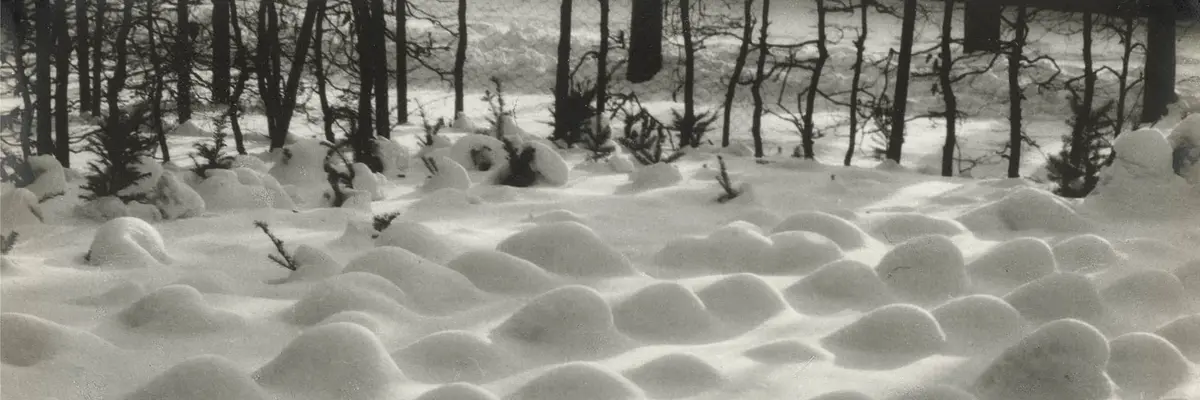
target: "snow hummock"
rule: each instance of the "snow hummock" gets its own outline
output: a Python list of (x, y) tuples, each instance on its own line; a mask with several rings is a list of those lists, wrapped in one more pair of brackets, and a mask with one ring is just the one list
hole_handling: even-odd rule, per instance
[(457, 254), (452, 245), (440, 235), (426, 225), (416, 222), (396, 219), (381, 232), (376, 240), (376, 246), (392, 246), (402, 248), (426, 259), (438, 263), (445, 263), (451, 260)]
[(787, 309), (787, 305), (781, 294), (760, 276), (748, 273), (739, 273), (727, 276), (699, 290), (697, 294), (708, 310), (715, 316), (738, 327), (750, 327), (757, 326)]
[(743, 355), (750, 359), (760, 363), (769, 364), (804, 364), (832, 359), (833, 355), (823, 349), (795, 339), (781, 339), (746, 350)]
[(168, 264), (173, 261), (167, 253), (163, 239), (157, 230), (144, 220), (132, 217), (119, 217), (106, 222), (97, 230), (90, 247), (88, 254), (89, 265), (100, 266), (137, 267)]
[(702, 238), (688, 237), (680, 238), (667, 243), (654, 257), (655, 263), (662, 266), (683, 269), (733, 272), (759, 269), (763, 258), (771, 253), (773, 246), (772, 240), (762, 234), (757, 226), (743, 221), (735, 221)]
[(1135, 327), (1151, 328), (1176, 318), (1188, 308), (1183, 286), (1177, 277), (1169, 272), (1160, 270), (1147, 269), (1134, 272), (1121, 278), (1099, 292), (1107, 308)]
[(317, 283), (285, 312), (284, 316), (292, 322), (302, 325), (313, 325), (325, 320), (331, 316), (346, 311), (362, 311), (389, 316), (400, 316), (410, 314), (404, 305), (408, 296), (398, 287), (381, 276), (363, 272), (348, 272)]
[(369, 167), (363, 163), (356, 162), (350, 166), (354, 176), (351, 183), (353, 189), (367, 192), (370, 196), (370, 200), (382, 200), (385, 198), (380, 185), (387, 180), (371, 171)]
[(630, 188), (637, 191), (668, 187), (673, 186), (683, 181), (684, 178), (678, 167), (672, 164), (664, 163), (655, 163), (655, 164), (640, 166), (630, 174)]
[(876, 309), (821, 339), (821, 344), (828, 350), (835, 354), (837, 363), (841, 365), (869, 369), (890, 369), (906, 365), (942, 351), (946, 344), (946, 335), (942, 330), (934, 316), (927, 311), (911, 304), (893, 304)]
[(585, 217), (572, 211), (563, 209), (558, 209), (542, 213), (525, 219), (526, 222), (531, 222), (537, 224), (545, 224), (550, 223), (571, 221), (580, 223), (586, 225), (587, 221)]
[(462, 331), (443, 331), (422, 338), (393, 354), (394, 359), (403, 371), (414, 380), (435, 383), (446, 383), (458, 381), (477, 383), (489, 381), (502, 375), (509, 367), (504, 355), (493, 346), (484, 338), (470, 332)]
[(91, 333), (66, 326), (33, 315), (11, 312), (0, 313), (0, 362), (7, 366), (30, 367), (56, 357), (72, 349), (85, 350), (90, 347), (112, 347), (109, 343)]
[(450, 313), (474, 307), (483, 301), (484, 294), (463, 275), (402, 248), (386, 246), (365, 252), (349, 262), (344, 272), (365, 272), (378, 275), (390, 281), (408, 295), (408, 299), (416, 310), (436, 314)]
[(550, 368), (503, 399), (508, 400), (552, 400), (575, 399), (604, 400), (635, 400), (645, 398), (645, 394), (631, 381), (594, 363), (580, 362), (571, 362)]
[(625, 372), (624, 375), (646, 392), (647, 395), (657, 398), (670, 399), (689, 397), (714, 389), (723, 384), (724, 378), (718, 370), (707, 362), (695, 355), (683, 353), (672, 353), (661, 356)]
[(239, 315), (215, 308), (205, 303), (203, 295), (193, 287), (185, 285), (169, 285), (152, 292), (119, 313), (118, 318), (126, 327), (165, 333), (191, 334), (197, 332), (208, 332), (230, 328), (242, 324), (243, 318)]
[(17, 188), (8, 191), (0, 195), (0, 225), (9, 228), (23, 225), (38, 224), (42, 223), (42, 211), (38, 201), (38, 196), (26, 188)]
[(475, 123), (467, 116), (465, 112), (460, 111), (455, 114), (455, 118), (452, 124), (451, 123), (451, 128), (464, 132), (474, 132), (478, 129)]
[(490, 392), (473, 384), (462, 382), (457, 382), (438, 387), (423, 394), (415, 399), (418, 400), (497, 400), (500, 399)]
[(703, 337), (712, 331), (713, 319), (698, 296), (688, 288), (676, 282), (661, 282), (640, 289), (613, 307), (615, 325), (624, 333), (643, 341), (670, 343), (689, 342)]
[(497, 245), (496, 250), (530, 261), (548, 271), (566, 276), (595, 278), (631, 275), (635, 272), (629, 260), (621, 253), (605, 242), (590, 228), (577, 222), (568, 221), (539, 225), (508, 237)]
[(408, 148), (401, 145), (391, 138), (386, 138), (378, 137), (374, 140), (377, 146), (377, 153), (381, 163), (382, 169), (381, 173), (387, 178), (392, 179), (406, 175), (411, 159)]
[[(505, 162), (505, 154), (504, 143), (491, 135), (481, 134), (468, 134), (458, 139), (449, 149), (449, 157), (469, 171), (486, 171), (498, 168)], [(484, 152), (481, 160), (474, 160), (472, 152)], [(477, 161), (482, 163), (477, 165)]]
[(34, 181), (25, 186), (25, 189), (29, 190), (35, 194), (36, 198), (40, 199), (50, 195), (65, 193), (67, 188), (67, 180), (64, 168), (53, 155), (36, 155), (28, 158), (28, 162), (34, 176)]
[(1161, 219), (1184, 215), (1194, 215), (1197, 205), (1196, 194), (1188, 181), (1173, 172), (1173, 149), (1163, 134), (1156, 129), (1143, 129), (1120, 135), (1112, 146), (1116, 157), (1111, 165), (1101, 170), (1099, 183), (1094, 191), (1086, 198), (1085, 203), (1113, 213), (1120, 213), (1127, 217), (1139, 217)]
[(258, 383), (288, 398), (325, 399), (378, 399), (394, 384), (405, 379), (403, 374), (377, 337), (366, 328), (352, 323), (340, 322), (310, 328), (302, 332), (285, 347), (279, 355), (255, 372), (253, 376)]
[(468, 190), (471, 186), (472, 182), (467, 170), (462, 165), (447, 157), (438, 155), (429, 158), (437, 168), (437, 172), (430, 175), (421, 189), (427, 192), (434, 192), (444, 189), (456, 189), (464, 191)]
[(888, 400), (976, 400), (975, 396), (961, 389), (952, 386), (944, 385), (932, 385), (930, 386), (922, 386), (907, 390), (895, 396), (888, 397)]
[(134, 392), (123, 398), (127, 400), (205, 400), (216, 399), (265, 400), (270, 398), (263, 389), (233, 362), (223, 357), (212, 355), (200, 355), (186, 360), (174, 366)]
[(969, 276), (976, 287), (988, 293), (997, 294), (1004, 294), (1021, 285), (1055, 272), (1056, 268), (1055, 256), (1049, 244), (1042, 239), (1030, 237), (1022, 237), (1007, 241), (990, 248), (980, 256), (966, 266)]
[(273, 176), (248, 168), (236, 168), (231, 170), (217, 169), (208, 170), (204, 179), (192, 186), (203, 199), (208, 210), (224, 210), (254, 208), (269, 208), (290, 209), (295, 208), (295, 203), (288, 193)]
[(447, 267), (464, 275), (477, 287), (487, 292), (506, 294), (536, 294), (544, 292), (556, 286), (556, 278), (531, 262), (499, 251), (482, 249), (465, 252), (445, 265)]
[(321, 140), (308, 138), (297, 138), (294, 143), (286, 145), (282, 151), (283, 155), (268, 172), (281, 184), (302, 186), (313, 185), (326, 185), (326, 174), (323, 167), (329, 149), (325, 146)]
[(502, 323), (490, 332), (492, 341), (502, 345), (511, 345), (528, 353), (559, 361), (600, 358), (609, 355), (627, 345), (626, 340), (617, 330), (614, 324), (612, 312), (607, 302), (593, 289), (579, 284), (559, 288), (543, 294), (531, 300)]
[(1002, 198), (967, 212), (956, 220), (976, 232), (1038, 231), (1051, 232), (1080, 232), (1090, 229), (1090, 223), (1082, 217), (1068, 204), (1060, 198), (1047, 191), (1035, 188), (1022, 186), (1012, 189)]
[(287, 281), (316, 280), (327, 278), (336, 275), (341, 272), (343, 266), (330, 255), (324, 251), (314, 246), (304, 244), (299, 246), (292, 252), (293, 258), (297, 265), (297, 269), (289, 274)]
[(848, 390), (840, 390), (842, 391), (829, 392), (810, 399), (811, 400), (874, 400), (869, 396), (858, 391)]
[(1019, 339), (1023, 332), (1024, 321), (1017, 310), (1000, 298), (988, 295), (970, 295), (953, 300), (934, 309), (932, 313), (947, 336), (948, 349), (959, 354), (975, 354), (1005, 347)]
[(533, 168), (538, 173), (541, 182), (554, 186), (560, 186), (564, 185), (568, 182), (570, 175), (570, 167), (563, 157), (554, 148), (547, 144), (540, 142), (531, 142), (526, 145), (534, 149), (534, 157)]
[(1055, 245), (1053, 249), (1059, 269), (1064, 271), (1093, 272), (1111, 267), (1121, 261), (1121, 257), (1114, 248), (1110, 241), (1100, 236), (1093, 234), (1084, 234), (1071, 237)]
[(872, 268), (858, 261), (842, 260), (823, 266), (785, 289), (784, 294), (794, 308), (802, 312), (819, 314), (832, 313), (848, 309), (867, 311), (889, 303), (893, 300), (891, 291)]
[(773, 233), (792, 231), (809, 231), (825, 236), (838, 244), (842, 249), (849, 250), (864, 246), (866, 234), (858, 227), (852, 223), (842, 218), (832, 214), (818, 211), (808, 211), (791, 215), (774, 227)]
[(974, 383), (974, 391), (980, 400), (1036, 399), (1041, 400), (1108, 400), (1112, 393), (1111, 383), (1105, 373), (1105, 366), (1109, 359), (1110, 351), (1108, 343), (1101, 332), (1087, 323), (1074, 319), (1061, 319), (1043, 325), (1011, 347), (994, 360)]
[(1191, 374), (1188, 362), (1176, 347), (1166, 340), (1152, 333), (1136, 332), (1118, 336), (1110, 341), (1111, 354), (1108, 362), (1107, 371), (1112, 380), (1120, 389), (1123, 398), (1141, 398), (1156, 399), (1168, 392), (1173, 388), (1186, 382)]
[(772, 247), (762, 259), (762, 272), (769, 274), (803, 274), (808, 273), (821, 266), (840, 259), (843, 255), (842, 250), (837, 243), (822, 235), (806, 231), (788, 231), (773, 234), (768, 238), (772, 243)]
[(1070, 318), (1096, 323), (1106, 314), (1106, 310), (1095, 285), (1084, 275), (1066, 272), (1051, 274), (1021, 286), (1004, 296), (1004, 300), (1020, 312), (1023, 317), (1035, 323), (1043, 323), (1059, 319)]
[(1200, 114), (1194, 114), (1185, 118), (1174, 127), (1167, 139), (1173, 150), (1172, 156), (1173, 168), (1176, 174), (1184, 178), (1193, 185), (1200, 185)]
[(918, 237), (932, 235), (954, 236), (966, 232), (964, 226), (956, 221), (933, 217), (927, 215), (914, 213), (900, 213), (883, 217), (870, 225), (870, 231), (872, 235), (883, 240), (888, 243), (901, 243)]
[(880, 279), (890, 287), (895, 294), (904, 299), (922, 304), (936, 304), (958, 296), (967, 290), (970, 283), (965, 269), (963, 255), (957, 246), (947, 236), (935, 235), (927, 235), (908, 240), (896, 246), (885, 254), (875, 269)]
[(206, 209), (206, 204), (203, 198), (199, 193), (170, 171), (164, 171), (157, 184), (155, 191), (154, 202), (165, 219), (173, 219), (193, 217), (201, 215)]
[(1157, 329), (1154, 333), (1170, 342), (1181, 351), (1184, 356), (1195, 363), (1200, 363), (1200, 314), (1193, 314), (1184, 316), (1165, 324)]

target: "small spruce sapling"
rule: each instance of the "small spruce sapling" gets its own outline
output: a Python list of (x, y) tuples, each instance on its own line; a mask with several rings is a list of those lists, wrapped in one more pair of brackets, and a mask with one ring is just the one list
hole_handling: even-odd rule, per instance
[(193, 148), (197, 151), (189, 156), (194, 164), (192, 171), (198, 176), (202, 178), (207, 177), (207, 171), (214, 169), (230, 169), (235, 157), (225, 153), (227, 145), (225, 141), (227, 135), (225, 128), (227, 121), (226, 116), (222, 116), (215, 121), (215, 128), (212, 137), (212, 143), (200, 142), (194, 143)]
[(34, 181), (35, 177), (32, 166), (25, 157), (8, 149), (4, 149), (0, 158), (0, 182), (9, 182), (18, 188), (24, 187), (30, 184)]
[(705, 134), (712, 130), (712, 125), (716, 120), (717, 114), (711, 110), (698, 113), (694, 115), (694, 119), (690, 120), (676, 110), (672, 108), (672, 121), (671, 130), (678, 132), (681, 143), (683, 142), (682, 132), (688, 131), (692, 132), (692, 147), (698, 147), (702, 140)]
[(534, 168), (535, 154), (536, 150), (532, 147), (524, 147), (519, 149), (513, 142), (501, 137), (507, 156), (507, 170), (499, 178), (498, 182), (502, 185), (517, 187), (527, 187), (532, 186), (537, 182), (538, 174)]
[(401, 210), (373, 216), (372, 222), (372, 226), (375, 232), (372, 238), (376, 237), (387, 229), (395, 219), (399, 217), (402, 213)]
[(262, 221), (255, 221), (253, 225), (261, 230), (270, 239), (276, 250), (280, 254), (269, 254), (268, 259), (282, 267), (292, 271), (296, 271), (298, 266), (294, 258), (286, 249), (283, 241), (273, 234), (268, 224)]
[[(337, 144), (321, 143), (328, 149), (324, 160), (323, 167), (328, 183), (331, 187), (332, 193), (331, 203), (332, 207), (341, 207), (348, 198), (345, 189), (353, 189), (353, 182), (355, 175), (352, 163), (348, 160), (343, 151), (349, 142), (344, 140)], [(342, 169), (335, 164), (335, 158), (341, 162)]]
[(430, 176), (437, 175), (439, 171), (436, 161), (431, 157), (422, 157), (422, 161), (425, 166), (430, 172)]
[(717, 198), (717, 203), (725, 203), (743, 194), (735, 188), (728, 174), (726, 165), (722, 157), (718, 154), (719, 172), (717, 181), (725, 192)]
[(649, 165), (659, 163), (670, 163), (679, 159), (685, 154), (681, 151), (677, 151), (663, 158), (664, 148), (663, 143), (667, 141), (666, 128), (663, 124), (644, 109), (640, 109), (637, 113), (627, 112), (624, 120), (625, 124), (624, 129), (625, 136), (617, 140), (627, 148), (637, 161), (643, 165)]
[(86, 183), (80, 187), (87, 193), (79, 196), (85, 200), (93, 200), (110, 196), (114, 196), (127, 203), (133, 201), (145, 201), (149, 198), (146, 193), (120, 193), (125, 189), (136, 184), (151, 174), (139, 170), (137, 166), (140, 160), (151, 155), (157, 144), (155, 138), (141, 134), (136, 130), (147, 119), (147, 105), (142, 103), (120, 116), (115, 124), (108, 124), (102, 127), (87, 139), (85, 150), (96, 155), (98, 159), (88, 164), (88, 168), (91, 173), (85, 177)]
[(13, 249), (19, 237), (19, 233), (15, 231), (12, 231), (0, 238), (0, 255), (8, 255)]
[(421, 140), (421, 145), (425, 147), (433, 146), (435, 138), (446, 125), (445, 119), (440, 117), (434, 123), (430, 123), (430, 119), (423, 104), (418, 103), (418, 110), (419, 114), (422, 119), (422, 127), (424, 132), (424, 136)]
[(494, 92), (490, 89), (486, 90), (482, 100), (488, 103), (490, 115), (486, 118), (489, 124), (489, 128), (480, 130), (475, 133), (484, 134), (490, 134), (498, 138), (502, 138), (506, 135), (503, 125), (503, 119), (506, 115), (510, 118), (515, 117), (515, 108), (508, 107), (504, 94), (502, 81), (498, 77), (494, 76), (489, 79), (495, 87)]

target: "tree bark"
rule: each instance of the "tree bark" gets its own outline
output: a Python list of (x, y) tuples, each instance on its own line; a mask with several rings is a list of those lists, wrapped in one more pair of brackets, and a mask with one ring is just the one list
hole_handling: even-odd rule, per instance
[(456, 115), (464, 111), (464, 71), (468, 41), (467, 18), (467, 0), (458, 0), (458, 8), (457, 17), (458, 21), (457, 38), (457, 45), (453, 75), (455, 94), (455, 99), (454, 110)]
[(1118, 76), (1118, 91), (1117, 110), (1115, 124), (1114, 136), (1119, 136), (1122, 132), (1125, 126), (1127, 118), (1127, 113), (1126, 109), (1128, 100), (1129, 82), (1129, 68), (1134, 48), (1135, 22), (1135, 16), (1128, 14), (1121, 16), (1122, 25), (1120, 34), (1123, 38), (1121, 66)]
[(944, 117), (946, 125), (946, 134), (942, 150), (941, 171), (942, 176), (949, 177), (954, 175), (954, 157), (957, 147), (957, 100), (951, 78), (954, 62), (951, 48), (953, 27), (953, 17), (955, 9), (955, 0), (943, 0), (943, 12), (938, 71), (940, 88), (944, 104)]
[[(164, 162), (170, 162), (170, 155), (163, 122), (162, 99), (162, 93), (165, 85), (163, 79), (165, 74), (162, 70), (162, 61), (158, 53), (156, 37), (159, 34), (155, 20), (150, 19), (147, 24), (148, 31), (147, 35), (149, 47), (148, 51), (153, 75), (150, 90), (150, 102), (151, 122), (157, 137)], [(148, 9), (152, 9), (156, 5), (156, 1), (147, 1)]]
[(741, 41), (730, 80), (727, 86), (723, 106), (724, 110), (722, 117), (722, 147), (726, 147), (730, 146), (731, 123), (732, 110), (737, 88), (741, 83), (741, 77), (746, 65), (750, 46), (753, 40), (752, 38), (754, 25), (752, 8), (753, 4), (753, 0), (745, 0), (744, 6), (743, 23), (743, 29), (741, 37)]
[(898, 61), (896, 86), (893, 98), (892, 122), (887, 149), (887, 158), (900, 164), (902, 153), (902, 149), (904, 141), (908, 91), (910, 76), (912, 52), (915, 28), (917, 0), (904, 0), (903, 21), (901, 31), (901, 42)]
[(55, 70), (55, 81), (54, 114), (56, 137), (55, 157), (65, 167), (70, 167), (70, 140), (68, 94), (68, 86), (71, 68), (70, 63), (72, 44), (68, 28), (68, 2), (64, 0), (57, 0), (54, 21), (54, 34), (56, 39)]
[(1009, 114), (1010, 136), (1009, 140), (1008, 171), (1008, 177), (1013, 178), (1020, 176), (1020, 166), (1022, 162), (1023, 134), (1023, 115), (1022, 107), (1023, 95), (1020, 83), (1020, 72), (1024, 46), (1027, 35), (1028, 21), (1027, 11), (1025, 7), (1019, 7), (1014, 25), (1014, 37), (1008, 57), (1008, 77), (1010, 109)]
[[(373, 57), (375, 65), (375, 74), (373, 79), (375, 96), (375, 135), (381, 138), (390, 138), (390, 126), (388, 92), (388, 61), (386, 57)], [(370, 36), (374, 44), (374, 48), (381, 51), (386, 48), (384, 13), (383, 0), (371, 0)]]
[(570, 60), (572, 19), (571, 21), (573, 0), (561, 0), (559, 32), (554, 93), (555, 101), (555, 107), (560, 109), (555, 114), (555, 118), (552, 137), (558, 139), (565, 139), (569, 134), (571, 128), (563, 119), (564, 113), (561, 108), (569, 96), (570, 84)]
[(90, 52), (88, 0), (75, 0), (75, 48), (78, 66), (77, 77), (79, 88), (79, 106), (81, 113), (89, 112), (92, 102), (90, 58)]
[(1169, 1), (1160, 1), (1150, 7), (1150, 15), (1148, 19), (1145, 62), (1146, 64), (1145, 75), (1143, 109), (1141, 120), (1148, 123), (1157, 121), (1167, 113), (1168, 107), (1174, 97), (1175, 65), (1175, 39), (1176, 22), (1174, 9)]
[(813, 116), (815, 109), (815, 103), (819, 89), (819, 85), (823, 68), (829, 57), (827, 45), (826, 18), (826, 10), (824, 0), (816, 0), (818, 23), (818, 37), (817, 41), (818, 57), (813, 67), (809, 85), (806, 94), (805, 108), (803, 116), (802, 147), (804, 159), (815, 159), (814, 147), (815, 137), (815, 124), (813, 120)]
[(762, 119), (763, 109), (762, 84), (765, 79), (765, 67), (768, 50), (768, 42), (769, 12), (771, 0), (763, 0), (762, 18), (760, 32), (760, 38), (758, 46), (758, 56), (755, 75), (752, 85), (752, 95), (754, 103), (751, 132), (753, 137), (756, 158), (764, 157), (762, 137)]
[(237, 153), (243, 155), (247, 154), (244, 144), (244, 136), (240, 124), (241, 107), (240, 100), (251, 74), (250, 60), (246, 52), (245, 43), (242, 36), (241, 26), (237, 11), (237, 3), (230, 0), (229, 5), (230, 19), (232, 23), (233, 43), (235, 47), (235, 57), (234, 61), (239, 71), (238, 77), (234, 84), (233, 91), (230, 97), (227, 113), (234, 140)]
[(191, 28), (189, 18), (189, 0), (177, 0), (176, 15), (176, 46), (175, 51), (177, 87), (176, 92), (177, 112), (178, 122), (183, 123), (191, 118), (192, 110), (191, 104), (192, 98), (192, 51), (193, 47), (190, 34)]
[[(324, 54), (322, 46), (323, 40), (316, 40), (313, 45), (314, 47), (314, 63), (315, 77), (317, 85), (317, 92), (322, 112), (323, 131), (327, 141), (331, 143), (336, 143), (335, 136), (333, 132), (333, 125), (335, 117), (328, 98), (328, 77), (325, 68)], [(315, 35), (319, 38), (324, 38), (325, 30), (324, 24), (326, 19), (324, 13), (315, 21)]]
[(596, 125), (593, 131), (599, 134), (603, 128), (601, 122), (606, 109), (608, 93), (607, 94), (609, 77), (607, 69), (607, 65), (609, 49), (609, 24), (610, 4), (609, 0), (599, 0), (600, 6), (600, 33), (601, 39), (597, 60), (596, 107)]
[(356, 47), (358, 54), (358, 63), (360, 78), (357, 113), (357, 130), (354, 134), (353, 146), (356, 162), (364, 162), (374, 171), (380, 170), (378, 163), (370, 162), (376, 159), (372, 146), (373, 127), (372, 94), (374, 87), (372, 80), (375, 76), (374, 63), (370, 58), (374, 42), (370, 35), (371, 27), (369, 6), (360, 2), (352, 2), (357, 36), (356, 41)]
[(134, 23), (133, 13), (134, 5), (134, 0), (124, 0), (121, 22), (119, 26), (114, 49), (115, 64), (113, 75), (109, 82), (106, 94), (109, 111), (107, 126), (111, 129), (121, 129), (121, 113), (119, 101), (121, 93), (124, 89), (128, 74), (127, 64), (128, 42)]
[(230, 53), (230, 6), (231, 0), (212, 0), (212, 27), (213, 31), (212, 76), (213, 99), (216, 104), (227, 104), (229, 100), (231, 74)]
[(398, 124), (407, 124), (409, 115), (407, 94), (408, 90), (408, 82), (407, 71), (408, 67), (407, 46), (407, 0), (395, 0), (395, 13), (396, 23), (395, 32), (396, 64), (397, 72), (396, 77), (397, 111)]
[(85, 108), (89, 109), (93, 115), (99, 116), (102, 112), (102, 105), (104, 96), (102, 84), (103, 72), (105, 70), (104, 59), (104, 40), (106, 33), (107, 14), (108, 6), (107, 1), (98, 1), (95, 25), (95, 29), (91, 38), (92, 53), (91, 64), (92, 103), (88, 104)]
[(52, 132), (53, 120), (52, 116), (51, 89), (51, 51), (55, 45), (53, 33), (53, 12), (49, 0), (37, 0), (35, 4), (36, 49), (35, 70), (36, 77), (35, 86), (35, 93), (37, 112), (37, 121), (36, 125), (37, 139), (36, 147), (38, 155), (50, 155), (55, 154)]
[(860, 26), (857, 38), (854, 42), (856, 53), (855, 61), (852, 67), (853, 71), (850, 96), (849, 137), (848, 147), (843, 160), (844, 166), (850, 166), (856, 149), (857, 132), (859, 124), (858, 120), (859, 96), (862, 90), (860, 86), (864, 62), (865, 44), (869, 33), (868, 12), (872, 0), (861, 0), (861, 9), (859, 13), (860, 21)]
[(1071, 164), (1081, 168), (1086, 165), (1088, 156), (1087, 135), (1094, 133), (1095, 123), (1093, 116), (1096, 76), (1094, 66), (1092, 50), (1093, 34), (1093, 15), (1089, 13), (1083, 13), (1083, 33), (1084, 91), (1081, 108), (1081, 114), (1077, 111), (1077, 117), (1083, 120), (1076, 122), (1082, 125), (1074, 131), (1071, 140), (1071, 148), (1069, 154)]
[(686, 122), (682, 127), (680, 134), (680, 147), (690, 146), (695, 147), (699, 145), (698, 141), (692, 128), (696, 122), (694, 93), (695, 79), (695, 50), (693, 40), (690, 13), (690, 0), (678, 0), (679, 2), (684, 51), (684, 80), (683, 85), (684, 99), (684, 113), (683, 117)]

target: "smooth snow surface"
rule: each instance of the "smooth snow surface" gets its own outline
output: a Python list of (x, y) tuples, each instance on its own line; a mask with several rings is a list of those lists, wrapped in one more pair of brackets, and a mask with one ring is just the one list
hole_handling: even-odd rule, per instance
[(1002, 295), (1021, 285), (1055, 272), (1057, 267), (1053, 249), (1042, 239), (1023, 237), (1004, 242), (990, 249), (967, 265), (968, 274), (977, 288), (985, 292)]
[(943, 350), (946, 344), (946, 336), (935, 318), (929, 312), (911, 304), (893, 304), (871, 311), (860, 319), (836, 331), (822, 339), (822, 343), (836, 355), (838, 363), (845, 366), (869, 369), (893, 369), (935, 354)]
[(607, 277), (627, 275), (634, 273), (632, 266), (626, 257), (604, 241), (590, 228), (577, 222), (558, 222), (537, 226), (511, 236), (499, 243), (496, 249), (514, 256), (528, 260), (551, 272), (576, 277)]
[(1103, 334), (1091, 325), (1075, 319), (1062, 319), (1043, 325), (995, 359), (975, 383), (975, 392), (981, 400), (1002, 400), (1019, 399), (1042, 400), (1102, 400), (1110, 398), (1114, 389), (1104, 369), (1110, 358), (1110, 348)]
[(1110, 341), (1111, 354), (1107, 369), (1108, 374), (1123, 393), (1124, 398), (1158, 398), (1175, 387), (1186, 382), (1190, 373), (1190, 367), (1187, 361), (1177, 348), (1165, 339), (1151, 333), (1137, 332), (1120, 336)]
[(923, 304), (935, 304), (955, 297), (966, 291), (969, 285), (969, 279), (966, 273), (963, 257), (958, 247), (947, 237), (939, 235), (927, 235), (905, 241), (886, 253), (875, 268), (876, 273), (897, 295), (904, 299)]
[(166, 250), (166, 246), (161, 235), (152, 225), (141, 219), (130, 217), (121, 217), (109, 221), (98, 229), (87, 254), (89, 265), (122, 268), (147, 266), (170, 263), (171, 259)]

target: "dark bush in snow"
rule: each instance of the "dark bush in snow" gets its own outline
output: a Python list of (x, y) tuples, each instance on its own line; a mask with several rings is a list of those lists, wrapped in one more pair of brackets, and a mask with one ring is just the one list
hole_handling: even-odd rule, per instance
[[(225, 153), (226, 147), (225, 139), (228, 135), (223, 131), (227, 120), (223, 117), (216, 121), (216, 128), (212, 135), (213, 142), (211, 144), (204, 142), (197, 142), (192, 145), (196, 152), (189, 155), (194, 164), (192, 171), (198, 176), (202, 178), (206, 177), (206, 171), (213, 169), (231, 169), (234, 160), (233, 156)], [(204, 161), (202, 162), (197, 159), (197, 156)]]
[(110, 196), (114, 196), (127, 203), (131, 201), (142, 201), (146, 199), (147, 194), (143, 192), (126, 192), (125, 189), (138, 184), (143, 179), (150, 176), (150, 173), (139, 170), (138, 165), (141, 159), (151, 154), (156, 144), (153, 137), (141, 134), (136, 130), (146, 118), (146, 105), (142, 104), (118, 118), (116, 124), (106, 124), (88, 138), (85, 150), (97, 156), (98, 160), (89, 163), (88, 168), (91, 173), (86, 176), (86, 183), (81, 187), (86, 193), (80, 196), (86, 200), (93, 200)]

